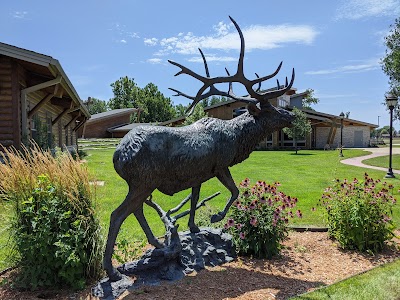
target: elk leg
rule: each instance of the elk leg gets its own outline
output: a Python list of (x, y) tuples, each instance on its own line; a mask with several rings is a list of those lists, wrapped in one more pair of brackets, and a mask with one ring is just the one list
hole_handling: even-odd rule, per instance
[(192, 188), (191, 201), (190, 214), (188, 224), (191, 233), (197, 233), (200, 231), (198, 227), (195, 224), (195, 219), (194, 221), (197, 203), (199, 199), (199, 197), (200, 189), (201, 185), (197, 186)]
[(114, 249), (115, 242), (121, 226), (124, 221), (129, 215), (137, 210), (143, 203), (151, 193), (151, 191), (142, 191), (138, 193), (134, 193), (130, 188), (130, 190), (124, 201), (112, 212), (110, 219), (110, 224), (107, 241), (105, 252), (103, 260), (103, 266), (108, 276), (110, 281), (117, 281), (121, 279), (122, 275), (113, 267), (112, 262), (112, 256)]
[(164, 247), (164, 245), (156, 238), (152, 232), (144, 215), (143, 210), (143, 203), (134, 213), (134, 214), (146, 236), (149, 243), (155, 247), (160, 249)]
[(234, 182), (230, 172), (228, 168), (227, 168), (222, 171), (216, 176), (221, 183), (231, 192), (231, 196), (228, 200), (223, 210), (224, 211), (219, 212), (211, 217), (211, 223), (214, 223), (219, 221), (223, 219), (226, 215), (229, 209), (232, 204), (237, 198), (239, 195), (239, 191)]

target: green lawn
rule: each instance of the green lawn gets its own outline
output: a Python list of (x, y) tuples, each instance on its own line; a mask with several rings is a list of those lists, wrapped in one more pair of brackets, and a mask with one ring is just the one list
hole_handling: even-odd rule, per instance
[[(295, 219), (296, 224), (324, 226), (323, 210), (319, 208), (314, 212), (310, 211), (312, 207), (316, 207), (318, 200), (326, 187), (330, 185), (335, 178), (363, 178), (365, 169), (341, 164), (337, 151), (327, 151), (305, 150), (296, 155), (290, 151), (256, 151), (244, 162), (231, 168), (234, 179), (237, 183), (248, 176), (254, 182), (258, 180), (264, 180), (268, 182), (278, 181), (282, 184), (280, 188), (284, 192), (299, 199), (298, 207), (303, 211), (303, 219)], [(93, 179), (105, 181), (105, 185), (96, 189), (100, 215), (103, 223), (107, 229), (110, 214), (124, 199), (128, 189), (127, 185), (116, 173), (113, 168), (112, 161), (113, 149), (105, 150), (89, 150), (87, 159), (88, 163), (88, 168)], [(205, 197), (221, 190), (221, 195), (210, 201), (209, 205), (217, 209), (222, 209), (229, 194), (225, 187), (216, 179), (212, 179), (202, 185), (201, 197)], [(177, 194), (172, 197), (164, 195), (155, 190), (152, 198), (165, 209), (172, 208), (191, 192), (188, 190)], [(144, 236), (134, 217), (130, 216), (124, 223), (121, 229), (120, 237), (140, 239)], [(158, 216), (153, 209), (146, 207), (146, 216), (155, 234), (161, 236), (165, 229)], [(344, 150), (345, 158), (363, 155), (367, 153), (360, 150)], [(367, 170), (370, 176), (382, 179), (386, 173), (381, 171)], [(395, 214), (395, 220), (399, 225), (400, 217), (400, 210), (396, 207)], [(399, 178), (389, 179), (396, 186), (400, 186)], [(186, 220), (181, 221), (180, 229), (186, 229)]]
[[(381, 167), (388, 168), (389, 164), (389, 156), (379, 156), (381, 157), (377, 157), (369, 159), (363, 161), (363, 163), (368, 165)], [(392, 156), (392, 168), (396, 170), (400, 170), (400, 155), (398, 154), (396, 154)]]
[(291, 300), (322, 300), (326, 299), (339, 300), (368, 300), (372, 299), (377, 300), (398, 300), (400, 293), (400, 258), (394, 262), (376, 268), (363, 274), (356, 276), (350, 278), (306, 294), (291, 298)]

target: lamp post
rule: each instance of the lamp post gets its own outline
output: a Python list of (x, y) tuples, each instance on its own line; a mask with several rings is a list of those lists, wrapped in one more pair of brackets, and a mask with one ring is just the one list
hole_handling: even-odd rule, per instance
[(341, 120), (341, 124), (340, 141), (340, 152), (339, 156), (342, 157), (344, 157), (343, 152), (343, 122), (344, 116), (345, 116), (343, 112), (341, 112), (339, 116)]
[(394, 108), (397, 104), (398, 98), (392, 94), (390, 93), (389, 93), (385, 96), (386, 100), (386, 103), (390, 111), (390, 134), (390, 140), (389, 159), (389, 166), (388, 171), (385, 177), (386, 178), (395, 178), (395, 177), (392, 170), (392, 135), (393, 127), (392, 129), (393, 117), (393, 110)]

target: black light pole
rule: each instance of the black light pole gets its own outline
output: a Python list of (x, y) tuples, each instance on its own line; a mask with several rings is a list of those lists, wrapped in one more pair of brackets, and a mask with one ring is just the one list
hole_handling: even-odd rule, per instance
[(393, 110), (394, 108), (397, 104), (398, 98), (392, 94), (388, 93), (386, 96), (386, 102), (388, 107), (390, 111), (390, 140), (389, 159), (389, 168), (385, 178), (395, 178), (395, 177), (392, 170), (392, 135), (393, 127), (392, 129), (393, 117)]
[(345, 116), (343, 112), (341, 112), (339, 116), (340, 116), (341, 122), (341, 127), (340, 144), (340, 152), (339, 156), (342, 157), (344, 157), (343, 152), (343, 122), (344, 116)]

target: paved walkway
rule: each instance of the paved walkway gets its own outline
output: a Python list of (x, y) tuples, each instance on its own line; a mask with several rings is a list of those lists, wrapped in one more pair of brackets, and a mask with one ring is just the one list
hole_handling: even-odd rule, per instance
[[(341, 160), (341, 163), (360, 167), (367, 168), (384, 171), (387, 172), (389, 168), (385, 168), (367, 165), (362, 163), (362, 161), (368, 159), (380, 156), (388, 156), (389, 154), (389, 147), (385, 147), (381, 148), (364, 148), (363, 150), (365, 151), (372, 152), (372, 153), (364, 156), (345, 159)], [(393, 147), (392, 149), (392, 153), (395, 154), (400, 154), (400, 148), (398, 147)], [(393, 173), (400, 174), (400, 170), (396, 170), (392, 169)]]

